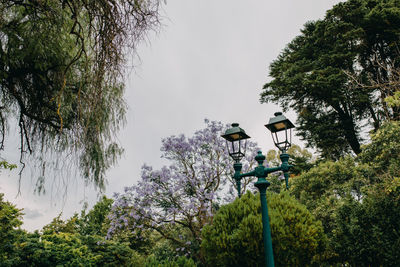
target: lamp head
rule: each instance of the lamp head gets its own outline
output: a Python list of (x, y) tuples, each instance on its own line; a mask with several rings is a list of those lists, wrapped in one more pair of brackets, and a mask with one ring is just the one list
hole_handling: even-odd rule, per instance
[(291, 145), (292, 134), (291, 131), (292, 128), (295, 128), (294, 124), (288, 119), (280, 112), (276, 112), (275, 114), (274, 112), (275, 117), (270, 118), (269, 122), (264, 126), (267, 128), (271, 131), (272, 136), (275, 146), (284, 154)]
[[(246, 139), (251, 138), (245, 132), (242, 128), (240, 128), (238, 123), (232, 123), (232, 127), (227, 129), (224, 134), (220, 136), (226, 140), (226, 144), (228, 149), (229, 154), (235, 162), (238, 162), (244, 157), (247, 143)], [(244, 140), (244, 142), (241, 141)]]

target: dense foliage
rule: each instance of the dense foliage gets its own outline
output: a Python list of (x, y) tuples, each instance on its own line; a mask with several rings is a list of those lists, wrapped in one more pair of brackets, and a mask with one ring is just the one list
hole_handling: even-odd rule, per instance
[[(0, 251), (0, 266), (54, 266), (58, 265), (71, 266), (97, 266), (134, 265), (141, 260), (137, 253), (131, 249), (127, 243), (105, 240), (104, 235), (99, 232), (88, 234), (88, 229), (92, 229), (94, 224), (98, 224), (98, 229), (105, 221), (93, 220), (88, 224), (85, 214), (80, 217), (76, 215), (65, 222), (58, 216), (49, 224), (44, 227), (41, 232), (28, 233), (17, 228), (22, 224), (21, 213), (15, 206), (7, 202), (0, 201), (0, 208), (1, 224), (0, 229), (4, 230), (7, 236), (3, 236)], [(98, 209), (102, 206), (106, 205), (110, 206), (109, 199), (104, 198), (87, 214), (99, 214)], [(104, 218), (109, 210), (105, 212), (101, 212)]]
[(154, 241), (148, 248), (146, 253), (139, 252), (134, 245), (124, 238), (115, 238), (111, 240), (106, 239), (106, 231), (109, 226), (109, 222), (106, 217), (111, 208), (112, 200), (104, 197), (88, 212), (84, 208), (80, 215), (76, 214), (65, 221), (58, 216), (41, 230), (31, 233), (18, 229), (22, 222), (22, 213), (13, 204), (3, 201), (4, 196), (0, 195), (0, 233), (1, 237), (0, 246), (0, 266), (87, 266), (139, 266), (152, 267), (156, 266), (177, 267), (196, 266), (193, 260), (183, 256), (179, 256), (169, 243), (159, 239), (158, 235), (153, 235)]
[(72, 0), (61, 0), (39, 1), (35, 0), (7, 1), (2, 0), (0, 6), (0, 149), (4, 149), (8, 127), (16, 122), (19, 128), (21, 163), (24, 164), (28, 152), (41, 168), (38, 183), (39, 193), (43, 188), (44, 178), (53, 167), (65, 169), (69, 163), (75, 164), (79, 169), (86, 182), (92, 182), (100, 189), (104, 188), (105, 171), (113, 164), (122, 151), (115, 141), (115, 134), (123, 123), (126, 107), (123, 97), (124, 88), (123, 77), (127, 47), (132, 52), (146, 32), (158, 24), (159, 0), (143, 1), (120, 1), (98, 0), (94, 1)]
[(399, 106), (388, 105), (385, 99), (393, 99), (398, 89), (399, 46), (400, 26), (400, 2), (396, 0), (350, 0), (338, 4), (328, 11), (324, 19), (307, 23), (299, 36), (292, 40), (279, 56), (270, 66), (270, 75), (273, 79), (265, 85), (261, 97), (261, 102), (274, 102), (280, 105), (286, 110), (290, 108), (295, 110), (298, 116), (297, 125), (298, 134), (306, 141), (309, 146), (317, 148), (325, 158), (336, 159), (351, 151), (358, 155), (361, 151), (362, 132), (370, 128), (377, 130), (387, 120), (399, 118)]
[(318, 218), (323, 222), (324, 230), (328, 237), (327, 248), (325, 252), (325, 262), (330, 263), (350, 264), (352, 266), (397, 266), (400, 262), (398, 247), (400, 240), (399, 226), (400, 174), (400, 160), (398, 156), (400, 152), (398, 131), (400, 130), (398, 121), (384, 124), (376, 133), (371, 135), (372, 142), (364, 147), (358, 158), (347, 157), (336, 161), (329, 161), (321, 162), (313, 168), (292, 179), (290, 191), (297, 198)]
[(369, 144), (363, 147), (363, 151), (359, 158), (361, 162), (370, 164), (374, 174), (382, 174), (386, 173), (394, 177), (400, 177), (400, 131), (400, 121), (392, 121), (394, 122), (387, 123), (382, 126), (379, 131), (375, 133), (371, 136), (372, 142)]
[[(264, 258), (260, 200), (258, 196), (248, 192), (232, 203), (224, 206), (215, 214), (212, 224), (205, 226), (202, 233), (203, 237), (202, 247), (208, 266), (265, 266)], [(309, 265), (322, 249), (324, 242), (324, 235), (321, 222), (316, 220), (305, 207), (287, 193), (271, 193), (267, 195), (275, 262), (279, 266), (304, 266)]]
[(18, 209), (12, 204), (10, 202), (4, 201), (4, 195), (0, 193), (0, 262), (4, 262), (7, 260), (8, 254), (12, 252), (13, 248), (13, 241), (17, 239), (21, 235), (21, 231), (16, 230), (22, 223), (21, 219), (22, 217), (22, 212)]
[(365, 196), (362, 202), (357, 201), (352, 198), (346, 199), (342, 205), (337, 208), (335, 221), (336, 223), (332, 238), (332, 245), (339, 258), (338, 262), (345, 262), (353, 266), (399, 266), (400, 262), (400, 235), (399, 231), (400, 227), (400, 222), (399, 218), (400, 210), (400, 182), (392, 192), (389, 191), (382, 185), (377, 185), (371, 188)]

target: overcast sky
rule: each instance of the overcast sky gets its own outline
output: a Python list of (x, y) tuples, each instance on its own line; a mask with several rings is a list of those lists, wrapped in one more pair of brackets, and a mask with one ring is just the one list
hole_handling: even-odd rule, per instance
[[(149, 34), (147, 42), (139, 46), (138, 53), (141, 59), (132, 61), (135, 68), (127, 78), (126, 87), (126, 97), (129, 107), (126, 127), (119, 133), (119, 141), (125, 149), (125, 154), (114, 168), (108, 172), (108, 184), (105, 195), (112, 196), (112, 192), (121, 192), (125, 186), (130, 186), (138, 180), (143, 163), (159, 168), (165, 163), (160, 158), (160, 147), (162, 138), (172, 135), (184, 134), (190, 136), (197, 130), (204, 127), (204, 119), (217, 120), (226, 123), (238, 122), (265, 152), (274, 147), (266, 128), (263, 126), (279, 107), (271, 104), (259, 104), (259, 96), (263, 84), (268, 81), (268, 66), (291, 40), (300, 33), (300, 30), (307, 21), (323, 18), (326, 11), (340, 1), (326, 0), (282, 0), (278, 1), (256, 0), (237, 1), (227, 0), (170, 0), (163, 6), (162, 15), (163, 26), (158, 32)], [(79, 212), (86, 200), (92, 206), (99, 194), (91, 186), (85, 187), (78, 178), (69, 177), (68, 194), (64, 199), (59, 191), (51, 191), (49, 182), (46, 196), (38, 196), (33, 194), (34, 183), (27, 174), (23, 177), (20, 196), (16, 197), (18, 190), (17, 171), (3, 171), (0, 181), (0, 192), (5, 193), (6, 199), (16, 204), (18, 208), (24, 208), (25, 215), (23, 228), (30, 230), (39, 229), (49, 222), (61, 212), (63, 218), (68, 218), (75, 212)], [(287, 113), (287, 117), (295, 122), (295, 113)]]

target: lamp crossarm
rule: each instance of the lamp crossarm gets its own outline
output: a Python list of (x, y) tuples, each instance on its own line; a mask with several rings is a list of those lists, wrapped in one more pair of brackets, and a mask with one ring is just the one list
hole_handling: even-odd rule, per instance
[(292, 165), (288, 164), (289, 155), (283, 152), (280, 156), (282, 162), (281, 166), (269, 168), (263, 166), (263, 163), (266, 157), (262, 155), (261, 151), (258, 151), (258, 155), (255, 158), (259, 165), (253, 170), (245, 173), (241, 173), (242, 165), (239, 161), (234, 163), (234, 168), (235, 172), (234, 173), (233, 178), (236, 182), (236, 188), (238, 193), (239, 199), (241, 195), (241, 179), (245, 177), (252, 177), (250, 176), (256, 177), (259, 179), (256, 184), (261, 185), (262, 183), (265, 187), (266, 185), (265, 190), (270, 184), (265, 178), (270, 174), (278, 171), (282, 171), (285, 178), (286, 189), (289, 189), (288, 181), (289, 179), (289, 174), (288, 172)]
[(264, 177), (268, 176), (268, 174), (278, 171), (281, 171), (282, 169), (282, 168), (280, 165), (279, 167), (265, 168), (264, 169), (264, 175), (265, 175)]
[(246, 173), (242, 173), (240, 174), (240, 178), (254, 176), (256, 176), (256, 173), (254, 169), (253, 171), (251, 171)]
[[(288, 171), (283, 169), (287, 169), (285, 168), (290, 169), (288, 168), (293, 167), (292, 165), (288, 165), (286, 168), (281, 166), (269, 168), (264, 168), (264, 173), (263, 177), (267, 177), (268, 175), (268, 174), (279, 171)], [(240, 173), (236, 174), (239, 179), (239, 177), (241, 178), (253, 176), (257, 177), (255, 169), (252, 171), (245, 173)]]

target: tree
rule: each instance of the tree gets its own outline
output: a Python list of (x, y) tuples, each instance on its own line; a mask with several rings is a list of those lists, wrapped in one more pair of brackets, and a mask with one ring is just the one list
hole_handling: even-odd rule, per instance
[(32, 233), (17, 229), (22, 223), (21, 216), (21, 211), (17, 209), (10, 203), (0, 201), (0, 221), (1, 223), (0, 232), (3, 242), (0, 241), (0, 266), (95, 266), (143, 266), (145, 263), (145, 257), (134, 250), (130, 248), (130, 244), (121, 240), (106, 240), (104, 235), (100, 230), (104, 223), (105, 217), (110, 207), (110, 199), (103, 198), (86, 214), (86, 210), (82, 211), (82, 216), (75, 215), (65, 221), (61, 219), (61, 215), (57, 216), (51, 223), (43, 227), (41, 231), (36, 231)]
[(79, 233), (83, 235), (94, 235), (105, 236), (107, 232), (108, 226), (108, 221), (107, 217), (110, 212), (112, 204), (113, 204), (113, 200), (103, 196), (93, 207), (90, 211), (86, 213), (86, 209), (82, 210), (81, 215), (78, 221), (79, 227)]
[(105, 237), (109, 226), (107, 216), (110, 212), (113, 201), (105, 196), (103, 196), (93, 207), (92, 209), (87, 212), (85, 205), (79, 216), (76, 212), (72, 217), (65, 221), (61, 219), (61, 214), (60, 214), (52, 220), (52, 222), (46, 225), (42, 229), (42, 233), (78, 233), (84, 236), (91, 235), (96, 236), (100, 236)]
[(44, 178), (48, 170), (56, 164), (56, 168), (65, 167), (66, 161), (76, 164), (86, 182), (93, 182), (98, 188), (104, 189), (104, 173), (116, 160), (123, 150), (114, 142), (116, 131), (123, 125), (126, 106), (123, 98), (124, 86), (123, 81), (124, 65), (128, 51), (134, 52), (138, 42), (142, 39), (146, 32), (158, 25), (159, 0), (139, 1), (114, 1), (52, 0), (48, 1), (28, 0), (0, 1), (0, 150), (4, 148), (8, 124), (17, 122), (19, 129), (21, 162), (24, 166), (27, 153), (35, 159), (41, 167), (38, 183), (39, 193), (43, 188)]
[[(259, 196), (248, 192), (239, 199), (236, 199), (233, 203), (222, 206), (213, 219), (212, 223), (205, 226), (202, 233), (203, 241), (201, 246), (209, 266), (265, 266), (263, 249), (261, 211)], [(313, 258), (317, 259), (319, 253), (324, 244), (324, 235), (322, 225), (305, 207), (287, 193), (268, 193), (267, 196), (275, 263), (279, 266), (305, 266), (311, 264)]]
[[(383, 121), (399, 117), (399, 109), (395, 107), (390, 108), (384, 100), (395, 93), (391, 90), (380, 90), (375, 86), (361, 86), (354, 83), (354, 78), (365, 85), (371, 85), (371, 79), (381, 84), (390, 80), (391, 73), (385, 70), (392, 66), (397, 67), (399, 63), (399, 52), (398, 48), (400, 28), (400, 2), (396, 0), (350, 0), (338, 4), (328, 11), (324, 19), (305, 24), (302, 34), (297, 37), (290, 43), (270, 66), (270, 76), (274, 79), (265, 84), (261, 97), (261, 102), (272, 102), (279, 103), (285, 111), (290, 108), (294, 109), (298, 115), (298, 134), (312, 147), (316, 147), (321, 153), (323, 157), (337, 159), (351, 151), (358, 155), (361, 151), (361, 145), (362, 139), (359, 133), (366, 128), (378, 129)], [(377, 60), (382, 64), (376, 64)]]
[[(222, 194), (229, 194), (230, 198), (236, 195), (232, 190), (230, 194), (226, 185), (227, 181), (231, 181), (231, 191), (234, 187), (233, 176), (232, 162), (226, 150), (224, 141), (220, 136), (223, 132), (224, 127), (222, 123), (206, 121), (207, 127), (196, 132), (193, 137), (187, 138), (183, 135), (170, 137), (163, 139), (161, 149), (164, 158), (170, 161), (170, 165), (158, 170), (146, 165), (143, 166), (141, 179), (137, 185), (126, 188), (124, 194), (116, 194), (110, 217), (111, 225), (109, 232), (110, 237), (129, 231), (138, 240), (145, 234), (155, 231), (164, 238), (170, 240), (175, 244), (182, 255), (189, 253), (196, 254), (201, 240), (201, 230), (205, 224), (210, 222), (214, 213), (223, 201)], [(256, 152), (256, 144), (248, 141), (247, 145), (248, 155), (243, 161), (243, 170), (246, 171), (255, 162), (253, 159)], [(249, 183), (251, 179), (243, 179), (243, 189)]]
[(398, 227), (398, 205), (400, 190), (400, 182), (399, 173), (400, 167), (399, 148), (399, 123), (395, 121), (382, 124), (378, 130), (371, 134), (371, 143), (363, 146), (363, 150), (356, 159), (349, 156), (336, 161), (329, 161), (321, 162), (310, 170), (292, 178), (290, 190), (292, 194), (312, 212), (314, 216), (321, 220), (328, 239), (325, 260), (330, 265), (341, 264), (353, 266), (376, 266), (381, 265), (385, 266), (398, 265), (400, 255), (395, 251), (399, 243)]
[(354, 158), (349, 156), (336, 161), (329, 161), (321, 162), (314, 167), (298, 176), (292, 177), (291, 181), (290, 192), (300, 203), (304, 204), (313, 215), (321, 221), (325, 232), (328, 239), (327, 246), (322, 259), (324, 263), (333, 264), (340, 262), (340, 258), (332, 244), (333, 233), (336, 231), (337, 223), (337, 211), (344, 203), (344, 199), (353, 199), (360, 202), (364, 197), (364, 188), (374, 183), (375, 179), (370, 168), (366, 165), (357, 163)]
[(7, 262), (8, 254), (12, 251), (14, 243), (18, 239), (22, 232), (19, 228), (22, 224), (22, 216), (23, 214), (21, 210), (17, 208), (11, 203), (3, 200), (4, 194), (0, 193), (0, 262)]
[(367, 266), (398, 266), (400, 263), (400, 254), (398, 250), (400, 243), (400, 234), (398, 230), (400, 226), (399, 220), (400, 208), (400, 160), (399, 156), (400, 150), (398, 133), (400, 129), (399, 121), (387, 122), (381, 126), (379, 130), (371, 135), (372, 142), (364, 147), (362, 152), (357, 160), (361, 163), (368, 166), (370, 174), (373, 178), (372, 182), (362, 188), (363, 194), (362, 202), (349, 197), (344, 200), (343, 204), (338, 207), (335, 214), (336, 222), (335, 230), (332, 237), (332, 243), (336, 252), (342, 262), (346, 262), (352, 265)]
[(338, 208), (336, 214), (336, 225), (332, 240), (335, 251), (337, 253), (341, 263), (353, 266), (399, 266), (400, 262), (400, 253), (399, 249), (400, 243), (400, 234), (398, 230), (400, 226), (399, 214), (400, 214), (399, 196), (400, 190), (400, 182), (398, 184), (395, 191), (388, 192), (382, 184), (376, 185), (371, 188), (361, 203), (351, 198), (346, 199), (345, 203)]
[(400, 177), (400, 138), (399, 134), (400, 130), (400, 122), (398, 121), (384, 123), (379, 130), (371, 135), (371, 143), (363, 147), (363, 151), (359, 157), (359, 161), (366, 164), (369, 164), (373, 172), (377, 175), (382, 175), (387, 174), (393, 177)]
[(0, 262), (0, 266), (142, 266), (142, 261), (138, 253), (129, 248), (127, 243), (111, 241), (100, 237), (91, 235), (85, 236), (75, 233), (57, 232), (49, 233), (51, 232), (41, 234), (38, 232), (33, 233), (26, 233), (19, 238), (18, 242), (15, 243), (12, 253), (8, 254), (7, 261)]

